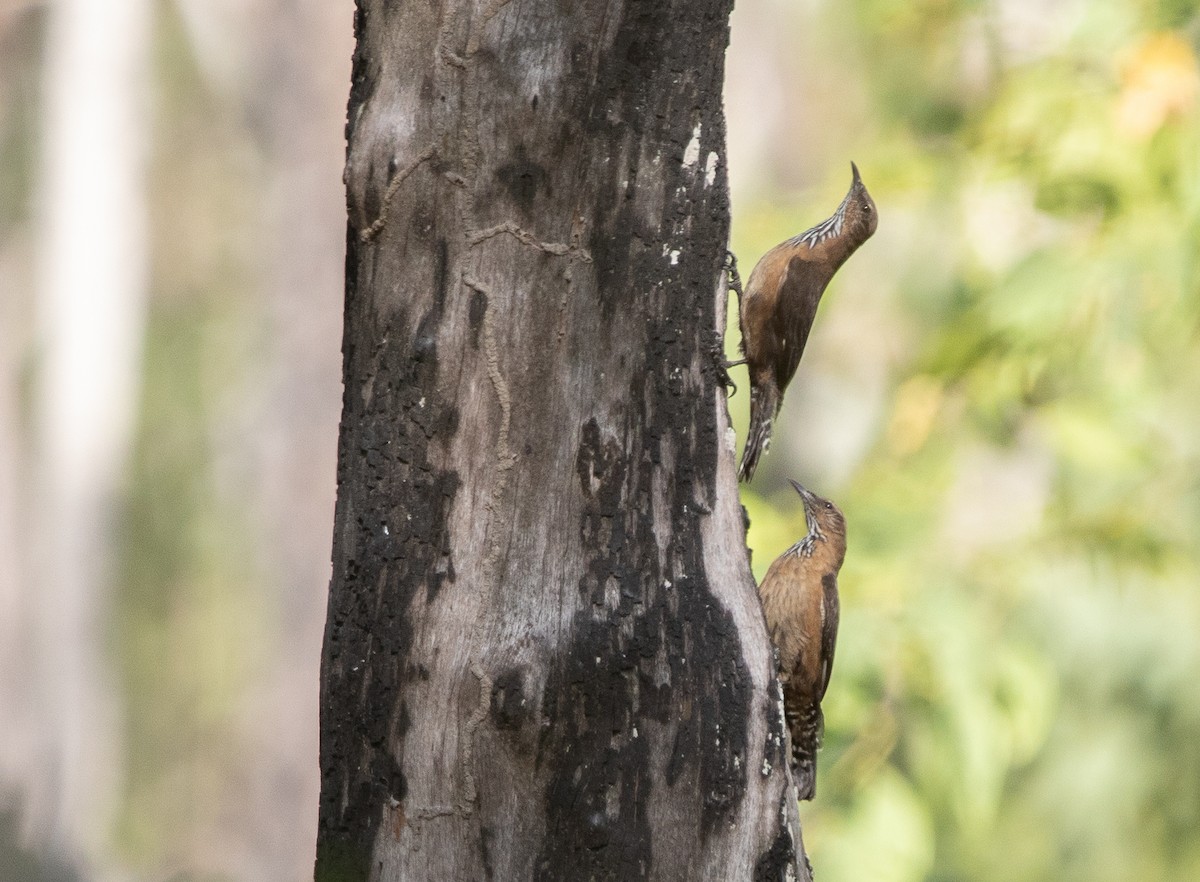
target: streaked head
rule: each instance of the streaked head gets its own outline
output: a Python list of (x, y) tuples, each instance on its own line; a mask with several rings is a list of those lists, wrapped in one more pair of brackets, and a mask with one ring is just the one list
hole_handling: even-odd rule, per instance
[(798, 482), (791, 479), (791, 483), (801, 497), (804, 507), (809, 534), (812, 539), (823, 538), (839, 547), (841, 554), (844, 554), (846, 539), (846, 526), (843, 514), (834, 503), (812, 492)]

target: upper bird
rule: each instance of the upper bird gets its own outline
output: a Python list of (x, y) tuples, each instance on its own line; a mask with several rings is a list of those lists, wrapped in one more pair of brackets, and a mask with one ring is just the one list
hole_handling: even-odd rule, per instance
[(801, 360), (822, 294), (838, 269), (877, 229), (876, 205), (862, 181), (857, 167), (852, 163), (852, 185), (834, 215), (801, 234), (778, 245), (766, 253), (754, 267), (740, 303), (743, 362), (748, 365), (751, 387), (751, 422), (738, 474), (742, 481), (752, 480), (759, 458), (768, 446), (773, 420), (781, 404), (782, 397)]

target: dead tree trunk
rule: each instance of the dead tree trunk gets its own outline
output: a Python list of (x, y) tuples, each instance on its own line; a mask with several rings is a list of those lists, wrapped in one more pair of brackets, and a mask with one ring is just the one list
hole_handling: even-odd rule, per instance
[(332, 583), (322, 669), (321, 794), (317, 880), (770, 880), (806, 877), (768, 644), (747, 560), (726, 408), (708, 353), (726, 301), (720, 271), (728, 234), (722, 82), (730, 0), (439, 0), (417, 3), (359, 0), (346, 178), (349, 212), (343, 406)]

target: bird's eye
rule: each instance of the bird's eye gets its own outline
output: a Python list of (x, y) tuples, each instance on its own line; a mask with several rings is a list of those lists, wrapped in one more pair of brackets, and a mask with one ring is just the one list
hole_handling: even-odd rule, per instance
[(825, 506), (827, 510), (832, 510), (834, 506), (833, 506), (832, 502), (826, 500), (825, 505)]

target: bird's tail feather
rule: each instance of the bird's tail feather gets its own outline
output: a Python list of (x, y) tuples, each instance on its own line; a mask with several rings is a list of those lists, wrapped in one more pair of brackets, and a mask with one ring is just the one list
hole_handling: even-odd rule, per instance
[(792, 739), (792, 756), (793, 772), (799, 800), (812, 800), (815, 795), (816, 771), (816, 756), (822, 741), (824, 725), (823, 714), (819, 704), (810, 704), (788, 721)]
[(751, 387), (750, 424), (739, 470), (739, 480), (749, 482), (753, 477), (760, 457), (769, 447), (773, 421), (780, 403), (780, 394), (773, 381)]

